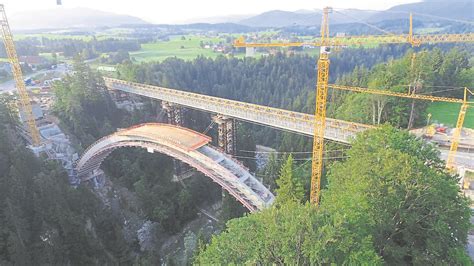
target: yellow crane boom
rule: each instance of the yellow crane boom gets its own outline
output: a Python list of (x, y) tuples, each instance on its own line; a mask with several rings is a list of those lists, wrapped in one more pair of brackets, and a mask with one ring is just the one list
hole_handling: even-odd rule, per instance
[(333, 47), (350, 46), (361, 46), (369, 44), (397, 44), (408, 43), (414, 46), (419, 46), (423, 43), (445, 43), (462, 42), (466, 43), (470, 42), (474, 42), (474, 33), (454, 34), (447, 34), (417, 35), (413, 34), (413, 19), (410, 13), (410, 25), (408, 34), (393, 34), (379, 35), (353, 36), (333, 37), (325, 39), (321, 38), (308, 42), (285, 42), (263, 43), (246, 43), (244, 37), (238, 38), (234, 43), (234, 47), (290, 47), (313, 46), (329, 46)]
[(3, 4), (0, 4), (0, 21), (4, 44), (6, 52), (12, 68), (13, 75), (19, 95), (20, 105), (25, 117), (24, 118), (28, 126), (32, 140), (33, 146), (39, 146), (41, 141), (39, 131), (36, 125), (29, 96), (27, 92), (22, 73), (15, 48), (13, 38), (9, 25)]
[(349, 86), (330, 84), (329, 88), (341, 90), (351, 91), (363, 93), (367, 93), (374, 94), (390, 96), (413, 99), (433, 101), (445, 102), (456, 103), (463, 103), (464, 101), (463, 99), (443, 97), (428, 95), (409, 93), (396, 92), (384, 90), (364, 88), (360, 87)]
[[(361, 46), (369, 44), (397, 44), (408, 43), (414, 46), (418, 46), (424, 43), (441, 43), (470, 42), (474, 42), (474, 33), (468, 33), (464, 34), (447, 34), (425, 35), (377, 35), (357, 36), (331, 37), (327, 45), (332, 47), (351, 46)], [(283, 47), (322, 46), (322, 41), (319, 39), (307, 42), (285, 42), (263, 43), (247, 43), (244, 38), (241, 37), (234, 42), (234, 47)]]

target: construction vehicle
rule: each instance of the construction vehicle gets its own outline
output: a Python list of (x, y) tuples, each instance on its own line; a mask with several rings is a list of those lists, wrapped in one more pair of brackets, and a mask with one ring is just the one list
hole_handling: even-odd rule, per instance
[(435, 134), (436, 134), (436, 130), (435, 125), (432, 124), (432, 125), (427, 126), (424, 135), (425, 138), (432, 139)]
[[(319, 205), (321, 177), (322, 179), (323, 163), (322, 157), (324, 146), (324, 139), (323, 139), (325, 127), (327, 94), (329, 75), (329, 66), (330, 64), (329, 55), (331, 47), (342, 47), (369, 44), (404, 44), (408, 43), (415, 47), (419, 46), (424, 43), (441, 43), (464, 42), (474, 42), (474, 33), (458, 34), (417, 35), (413, 33), (413, 17), (410, 13), (409, 26), (409, 33), (397, 35), (396, 34), (365, 36), (351, 36), (329, 37), (329, 14), (334, 10), (327, 6), (323, 11), (321, 27), (321, 37), (312, 42), (268, 43), (246, 43), (245, 38), (241, 37), (234, 42), (234, 46), (246, 48), (251, 47), (290, 47), (317, 46), (321, 47), (318, 62), (318, 66), (315, 117), (315, 124), (313, 144), (313, 148), (310, 202), (316, 205)], [(453, 140), (451, 148), (455, 154), (459, 140), (453, 136)], [(458, 123), (462, 128), (462, 123)]]

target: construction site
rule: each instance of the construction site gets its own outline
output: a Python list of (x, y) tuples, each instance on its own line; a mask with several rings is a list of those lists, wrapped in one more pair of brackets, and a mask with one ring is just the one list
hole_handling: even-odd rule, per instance
[[(460, 192), (474, 201), (474, 129), (465, 127), (466, 120), (474, 105), (474, 91), (472, 87), (463, 87), (459, 98), (420, 93), (423, 81), (419, 76), (419, 53), (413, 52), (410, 65), (414, 79), (404, 91), (334, 84), (330, 65), (332, 53), (366, 45), (405, 45), (415, 48), (426, 45), (430, 46), (453, 44), (473, 45), (474, 33), (419, 34), (414, 31), (414, 16), (410, 13), (407, 19), (409, 25), (404, 34), (350, 36), (330, 33), (331, 14), (339, 12), (328, 6), (322, 10), (319, 36), (307, 41), (289, 41), (271, 40), (267, 42), (259, 38), (242, 37), (235, 39), (232, 44), (234, 49), (240, 49), (248, 57), (255, 57), (264, 49), (287, 49), (309, 47), (318, 51), (316, 67), (315, 99), (314, 113), (297, 112), (265, 105), (192, 92), (188, 89), (182, 90), (173, 86), (160, 86), (139, 82), (133, 82), (123, 76), (104, 75), (102, 85), (117, 109), (129, 114), (146, 112), (151, 104), (157, 104), (160, 111), (155, 122), (138, 123), (126, 128), (114, 128), (114, 133), (103, 135), (84, 149), (78, 145), (77, 136), (73, 136), (71, 130), (64, 131), (64, 123), (52, 109), (58, 98), (53, 89), (58, 84), (63, 84), (78, 72), (65, 63), (47, 71), (48, 75), (33, 84), (23, 74), (19, 58), (4, 6), (0, 5), (2, 33), (6, 54), (11, 66), (15, 90), (5, 91), (14, 98), (17, 106), (19, 123), (17, 129), (29, 149), (38, 157), (57, 162), (66, 171), (69, 183), (74, 189), (85, 183), (99, 191), (107, 182), (108, 177), (102, 163), (116, 150), (133, 147), (145, 150), (150, 154), (163, 154), (172, 159), (174, 172), (172, 181), (186, 187), (186, 182), (199, 172), (221, 188), (223, 197), (226, 192), (251, 213), (257, 213), (278, 204), (278, 194), (257, 171), (246, 166), (242, 161), (249, 158), (241, 154), (237, 128), (239, 123), (246, 123), (306, 137), (312, 140), (312, 151), (298, 151), (309, 156), (303, 163), (311, 163), (311, 175), (307, 177), (309, 186), (309, 204), (316, 208), (321, 205), (321, 194), (327, 185), (325, 181), (331, 159), (328, 155), (332, 144), (350, 148), (354, 140), (365, 132), (379, 128), (379, 124), (368, 124), (327, 117), (329, 99), (334, 92), (371, 95), (385, 99), (405, 99), (411, 106), (407, 132), (435, 147), (447, 173), (456, 176)], [(460, 105), (455, 126), (432, 121), (430, 113), (425, 125), (415, 127), (414, 102), (422, 104), (435, 103), (450, 103)], [(188, 128), (186, 122), (189, 110), (203, 113), (210, 118), (210, 123), (204, 131)], [(286, 153), (262, 145), (255, 153), (257, 169), (264, 169), (269, 162), (271, 156)], [(142, 223), (140, 233), (146, 239), (151, 232), (149, 219), (146, 225)], [(202, 208), (200, 212), (206, 219), (219, 220)], [(338, 160), (348, 158), (344, 153)], [(303, 157), (295, 157), (302, 162)]]

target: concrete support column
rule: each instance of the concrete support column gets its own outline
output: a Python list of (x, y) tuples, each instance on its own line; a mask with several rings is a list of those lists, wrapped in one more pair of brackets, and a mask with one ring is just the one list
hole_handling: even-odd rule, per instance
[[(177, 105), (173, 103), (162, 101), (162, 108), (166, 111), (167, 121), (170, 124), (179, 126), (183, 126), (184, 122), (182, 109)], [(173, 162), (175, 177), (177, 179), (186, 171), (188, 167), (183, 163), (179, 160), (173, 159)]]
[(166, 111), (168, 123), (174, 125), (183, 126), (184, 123), (183, 116), (182, 108), (175, 104), (163, 101), (162, 104), (162, 108)]
[(213, 116), (214, 123), (218, 124), (218, 146), (228, 154), (232, 155), (236, 155), (236, 145), (235, 136), (236, 138), (235, 129), (235, 120), (231, 118), (220, 115)]

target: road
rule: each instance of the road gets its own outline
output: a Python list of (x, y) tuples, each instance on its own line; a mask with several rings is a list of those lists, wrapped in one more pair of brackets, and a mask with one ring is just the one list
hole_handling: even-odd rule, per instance
[[(474, 169), (474, 153), (471, 152), (471, 153), (459, 151), (457, 151), (455, 159), (455, 164), (464, 166), (469, 169)], [(449, 150), (440, 150), (441, 154), (440, 158), (441, 157), (444, 160), (446, 160), (449, 152)]]
[[(32, 73), (25, 75), (24, 74), (24, 79), (27, 79), (35, 76), (41, 74), (58, 72), (63, 74), (67, 72), (67, 68), (64, 64), (60, 64), (57, 68), (52, 70), (48, 69), (49, 70), (43, 70)], [(0, 84), (0, 94), (5, 93), (16, 90), (16, 87), (15, 82), (13, 79)]]

